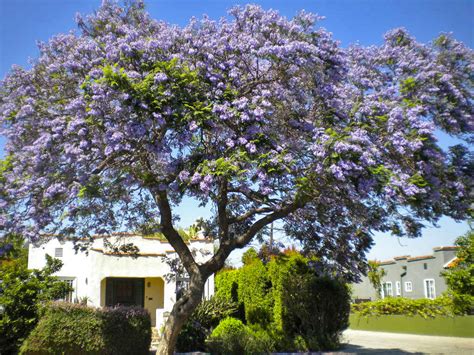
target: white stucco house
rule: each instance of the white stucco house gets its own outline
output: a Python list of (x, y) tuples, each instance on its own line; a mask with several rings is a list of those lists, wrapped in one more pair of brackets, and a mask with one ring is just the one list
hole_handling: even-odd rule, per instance
[[(135, 258), (127, 254), (112, 252), (107, 242), (101, 237), (95, 238), (87, 252), (75, 251), (73, 241), (51, 238), (38, 245), (29, 245), (28, 268), (33, 269), (40, 269), (46, 265), (46, 254), (62, 260), (64, 267), (55, 275), (73, 285), (74, 291), (66, 297), (66, 301), (87, 300), (88, 305), (98, 307), (113, 306), (118, 304), (125, 305), (137, 305), (146, 308), (150, 313), (152, 320), (152, 325), (160, 329), (168, 312), (170, 312), (176, 300), (178, 290), (186, 283), (186, 279), (166, 276), (174, 276), (170, 266), (166, 261), (177, 256), (170, 244), (159, 239), (145, 237), (127, 233), (119, 233), (107, 238), (113, 245), (133, 243), (139, 250)], [(187, 242), (191, 250), (195, 254), (196, 262), (203, 262), (213, 255), (213, 241), (203, 238), (197, 238)], [(212, 276), (206, 281), (204, 297), (208, 298), (214, 294), (214, 277)]]

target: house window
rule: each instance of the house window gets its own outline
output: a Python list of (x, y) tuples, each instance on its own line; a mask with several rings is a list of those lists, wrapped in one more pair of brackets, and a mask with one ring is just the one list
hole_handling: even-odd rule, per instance
[(396, 295), (399, 296), (401, 295), (401, 283), (400, 281), (396, 281)]
[(63, 301), (72, 303), (73, 302), (74, 288), (74, 278), (60, 278), (60, 280), (64, 282), (68, 285), (73, 288), (73, 290), (64, 295), (64, 297), (60, 299)]
[(382, 286), (382, 298), (388, 297), (392, 297), (393, 295), (392, 282), (384, 282)]
[(59, 258), (63, 257), (63, 248), (55, 248), (55, 258)]
[(405, 281), (405, 292), (412, 292), (412, 283), (411, 281), (407, 281), (406, 283)]
[(428, 270), (426, 269), (428, 268), (427, 263), (425, 263), (423, 264), (424, 270)]
[(106, 306), (110, 307), (119, 305), (128, 306), (137, 306), (144, 307), (145, 283), (145, 278), (106, 278)]
[(435, 281), (432, 279), (425, 279), (424, 281), (425, 297), (429, 299), (433, 299), (436, 297), (435, 288)]

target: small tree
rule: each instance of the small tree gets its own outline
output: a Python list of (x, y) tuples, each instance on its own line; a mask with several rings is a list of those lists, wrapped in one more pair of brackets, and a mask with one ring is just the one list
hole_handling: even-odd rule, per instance
[[(437, 144), (436, 129), (466, 140), (473, 133), (473, 51), (445, 34), (429, 45), (418, 44), (403, 28), (388, 32), (381, 46), (341, 48), (328, 32), (317, 27), (318, 16), (302, 12), (290, 20), (273, 11), (265, 11), (257, 6), (236, 7), (230, 11), (231, 21), (192, 20), (188, 26), (180, 28), (150, 19), (141, 1), (131, 2), (124, 8), (107, 0), (95, 14), (79, 21), (79, 34), (60, 35), (40, 45), (40, 56), (31, 69), (13, 68), (0, 87), (0, 132), (7, 137), (5, 159), (0, 168), (0, 229), (19, 232), (36, 242), (40, 233), (57, 233), (64, 237), (84, 237), (124, 230), (140, 230), (144, 224), (162, 233), (176, 251), (190, 277), (189, 289), (175, 304), (167, 321), (158, 353), (172, 353), (179, 332), (201, 299), (206, 279), (221, 268), (232, 250), (246, 246), (264, 227), (279, 219), (287, 234), (352, 276), (365, 266), (365, 252), (371, 247), (371, 231), (391, 231), (398, 235), (419, 236), (424, 221), (435, 222), (444, 214), (459, 220), (465, 218), (471, 200), (469, 193), (473, 175), (468, 148), (460, 145), (445, 153)], [(220, 243), (214, 255), (206, 262), (198, 263), (176, 228), (174, 209), (185, 197), (213, 207), (214, 217), (207, 221), (208, 233)]]
[(459, 248), (456, 254), (457, 258), (451, 268), (441, 273), (445, 279), (448, 287), (448, 293), (453, 299), (456, 314), (457, 313), (463, 314), (468, 313), (472, 313), (474, 309), (474, 232), (471, 230), (464, 235), (457, 238), (455, 243)]
[[(15, 259), (8, 257), (8, 261), (2, 258), (2, 263), (0, 269), (0, 279), (2, 282), (0, 285), (0, 303), (3, 307), (3, 312), (0, 318), (0, 353), (5, 354), (16, 353), (22, 343), (37, 324), (39, 317), (41, 304), (44, 302), (57, 299), (63, 297), (68, 292), (72, 290), (70, 286), (51, 275), (60, 270), (62, 262), (47, 255), (47, 265), (41, 270), (27, 270), (27, 256), (26, 252), (17, 250), (15, 252), (11, 249), (10, 255), (20, 255)], [(15, 245), (25, 251), (24, 245), (22, 238), (15, 237)]]
[(381, 297), (382, 289), (382, 280), (386, 273), (385, 269), (383, 269), (378, 261), (368, 261), (368, 269), (367, 276), (369, 280), (369, 281), (374, 288), (376, 292), (376, 297), (379, 298)]

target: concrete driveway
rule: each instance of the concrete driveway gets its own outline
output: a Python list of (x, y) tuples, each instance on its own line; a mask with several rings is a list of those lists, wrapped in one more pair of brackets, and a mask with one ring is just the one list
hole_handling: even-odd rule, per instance
[(343, 342), (347, 344), (336, 354), (439, 354), (465, 354), (474, 355), (474, 338), (444, 337), (393, 333), (350, 330), (344, 332)]

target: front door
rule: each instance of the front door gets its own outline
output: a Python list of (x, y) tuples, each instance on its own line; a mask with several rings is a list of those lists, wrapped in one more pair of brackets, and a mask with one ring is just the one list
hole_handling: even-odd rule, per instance
[(137, 306), (144, 307), (144, 278), (106, 278), (106, 306), (110, 307), (118, 305), (129, 306)]

